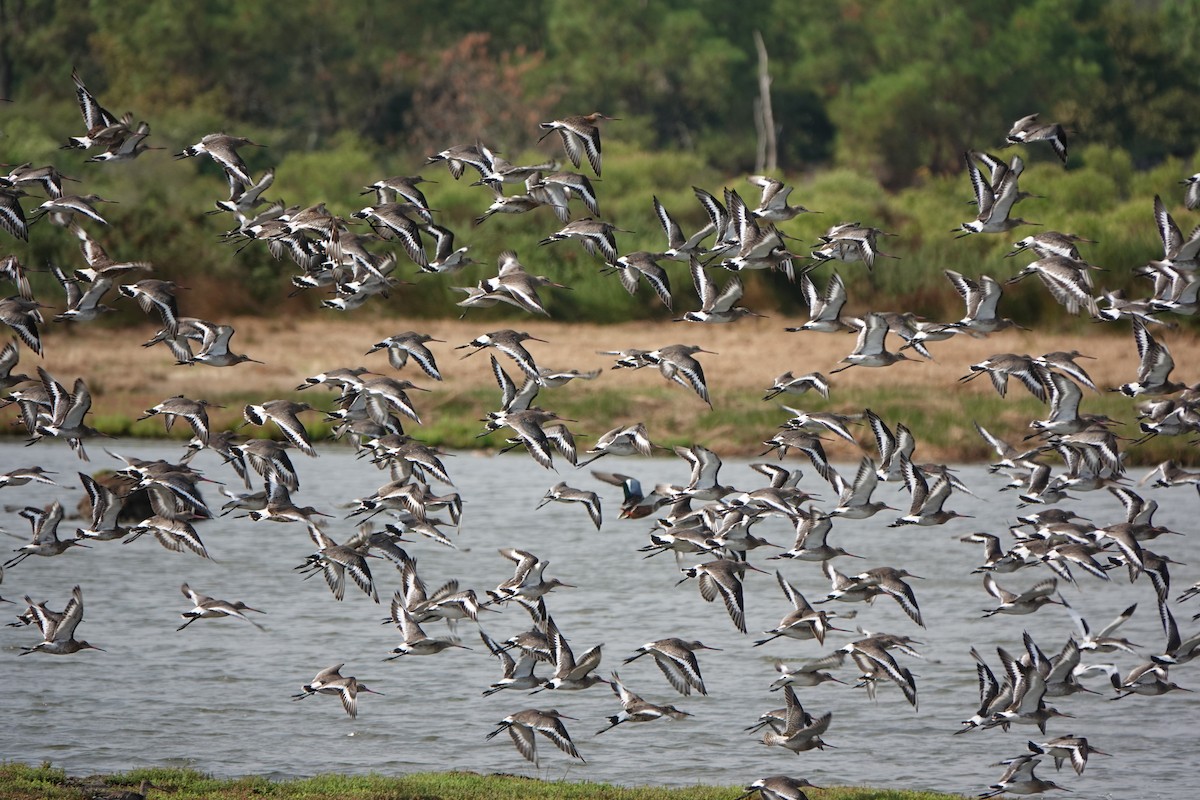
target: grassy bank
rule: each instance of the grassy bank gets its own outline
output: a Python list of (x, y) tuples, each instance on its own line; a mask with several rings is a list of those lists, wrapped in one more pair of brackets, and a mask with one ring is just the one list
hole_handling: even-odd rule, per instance
[[(974, 428), (974, 421), (1016, 445), (1029, 432), (1028, 421), (1046, 417), (1048, 408), (1016, 385), (1001, 399), (985, 379), (959, 383), (972, 365), (997, 352), (1030, 353), (1075, 349), (1093, 357), (1084, 363), (1101, 389), (1131, 380), (1137, 371), (1133, 339), (1125, 330), (1051, 335), (1010, 331), (983, 339), (957, 338), (934, 347), (935, 361), (899, 364), (885, 370), (856, 368), (833, 376), (830, 400), (812, 393), (763, 402), (763, 392), (780, 372), (830, 371), (853, 347), (853, 336), (783, 332), (803, 319), (773, 318), (720, 326), (631, 323), (605, 326), (522, 320), (521, 327), (543, 340), (528, 345), (540, 366), (601, 371), (597, 379), (542, 392), (536, 403), (569, 419), (581, 452), (612, 427), (644, 421), (653, 440), (665, 446), (700, 443), (723, 455), (757, 456), (787, 416), (780, 403), (805, 410), (854, 414), (870, 407), (892, 427), (902, 422), (916, 434), (919, 459), (961, 463), (994, 457)], [(105, 347), (74, 331), (57, 332), (48, 339), (44, 367), (66, 386), (78, 375), (85, 376), (94, 398), (89, 423), (109, 435), (162, 438), (166, 433), (161, 416), (139, 421), (142, 412), (176, 393), (226, 406), (208, 409), (213, 429), (237, 427), (245, 404), (288, 396), (327, 410), (334, 406), (334, 394), (326, 389), (295, 390), (305, 377), (337, 367), (359, 366), (410, 380), (429, 391), (409, 392), (424, 424), (405, 426), (410, 434), (429, 443), (454, 449), (503, 447), (500, 433), (477, 440), (484, 414), (499, 407), (499, 393), (484, 353), (465, 360), (454, 347), (510, 323), (440, 320), (404, 324), (387, 320), (304, 315), (287, 320), (248, 317), (234, 320), (239, 348), (265, 363), (221, 369), (176, 366), (165, 350), (140, 347), (154, 331), (146, 327), (104, 331)], [(711, 410), (692, 392), (668, 382), (654, 369), (612, 371), (613, 359), (597, 350), (658, 347), (673, 342), (697, 344), (714, 353), (700, 355), (714, 403)], [(437, 383), (411, 367), (396, 374), (383, 353), (364, 355), (374, 342), (411, 325), (444, 342), (431, 345), (446, 380)], [(1084, 413), (1103, 414), (1123, 422), (1117, 433), (1132, 439), (1139, 436), (1133, 401), (1117, 392), (1088, 392), (1080, 402)], [(1184, 437), (1159, 437), (1129, 450), (1128, 464), (1154, 464), (1167, 458), (1195, 464), (1197, 454)], [(1186, 379), (1195, 379), (1186, 366), (1200, 360), (1200, 340), (1184, 331), (1162, 333)], [(826, 445), (832, 459), (857, 461), (862, 452), (832, 438)], [(314, 438), (326, 437), (330, 429), (317, 413), (302, 415)], [(0, 429), (18, 435), (16, 407), (0, 410)], [(866, 426), (855, 429), (860, 444), (870, 453), (874, 446)], [(273, 434), (274, 426), (241, 430), (247, 436)], [(32, 374), (37, 359), (26, 353), (20, 367)], [(192, 434), (182, 422), (170, 433), (185, 440)]]
[[(582, 800), (725, 800), (743, 793), (739, 786), (702, 786), (674, 789), (655, 787), (629, 788), (589, 782), (550, 782), (508, 775), (482, 775), (464, 772), (411, 774), (400, 777), (327, 775), (306, 779), (277, 782), (251, 777), (221, 781), (191, 770), (146, 769), (111, 775), (70, 777), (62, 770), (46, 765), (0, 764), (0, 796), (8, 800), (81, 800), (126, 798), (125, 793), (138, 791), (143, 781), (149, 781), (146, 798), (176, 798), (180, 800), (242, 800), (255, 797), (353, 800)], [(809, 792), (811, 800), (952, 800), (963, 796), (929, 792), (900, 791), (852, 787), (832, 787)]]
[[(921, 457), (952, 464), (995, 460), (995, 454), (974, 428), (974, 420), (1015, 445), (1029, 432), (1026, 421), (1044, 417), (1045, 407), (1031, 397), (972, 394), (958, 398), (914, 383), (891, 386), (848, 388), (832, 401), (813, 396), (764, 402), (757, 393), (714, 391), (714, 409), (708, 410), (698, 398), (674, 387), (645, 387), (637, 391), (592, 386), (550, 394), (555, 412), (572, 422), (580, 453), (592, 446), (597, 436), (618, 424), (645, 421), (656, 443), (669, 447), (699, 443), (727, 456), (756, 457), (767, 449), (759, 443), (771, 438), (790, 414), (780, 409), (778, 402), (811, 412), (855, 413), (869, 407), (892, 425), (904, 422), (920, 443)], [(505, 446), (506, 431), (479, 438), (483, 415), (497, 407), (496, 390), (482, 388), (458, 392), (438, 391), (413, 395), (414, 402), (427, 411), (425, 424), (407, 426), (407, 432), (429, 444), (451, 450), (498, 449)], [(94, 426), (109, 436), (153, 439), (172, 438), (185, 443), (193, 434), (183, 422), (166, 432), (161, 416), (140, 421), (134, 412), (115, 411), (96, 416)], [(1196, 461), (1195, 448), (1183, 437), (1157, 437), (1130, 449), (1128, 465), (1153, 465), (1170, 458), (1185, 464)], [(1128, 398), (1109, 394), (1090, 399), (1089, 412), (1107, 415), (1123, 423), (1117, 430), (1133, 439), (1140, 434)], [(214, 430), (233, 429), (242, 424), (242, 406), (265, 398), (242, 393), (206, 396), (226, 408), (208, 411)], [(280, 395), (328, 411), (334, 407), (334, 394), (307, 392)], [(827, 436), (826, 450), (834, 460), (857, 460), (862, 453), (840, 439)], [(307, 430), (316, 442), (332, 436), (331, 424), (312, 414), (305, 417)], [(852, 429), (864, 450), (873, 451), (873, 437), (865, 424)], [(277, 430), (248, 427), (241, 430), (247, 436), (279, 435)]]

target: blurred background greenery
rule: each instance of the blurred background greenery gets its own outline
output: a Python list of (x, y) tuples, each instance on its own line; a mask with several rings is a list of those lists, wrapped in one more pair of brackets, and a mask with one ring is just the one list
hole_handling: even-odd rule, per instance
[[(1069, 127), (1071, 162), (1064, 171), (1047, 146), (1025, 148), (1022, 188), (1044, 197), (1026, 201), (1019, 216), (1098, 240), (1084, 251), (1089, 261), (1108, 268), (1097, 286), (1146, 295), (1129, 270), (1159, 254), (1151, 198), (1160, 193), (1186, 231), (1194, 221), (1182, 208), (1180, 180), (1190, 174), (1200, 126), (1200, 4), (1192, 0), (1019, 0), (1007, 3), (918, 0), (761, 1), (749, 7), (716, 0), (616, 0), (600, 4), (541, 0), (258, 3), (227, 0), (0, 0), (0, 98), (0, 162), (53, 164), (117, 205), (103, 208), (112, 229), (97, 233), (116, 259), (147, 259), (189, 288), (185, 313), (204, 317), (310, 308), (323, 299), (312, 292), (286, 300), (291, 263), (274, 261), (256, 244), (239, 253), (218, 238), (230, 220), (203, 214), (228, 193), (218, 168), (200, 159), (176, 162), (169, 155), (217, 130), (249, 137), (270, 147), (243, 151), (253, 173), (274, 166), (278, 177), (268, 197), (303, 206), (323, 201), (337, 214), (348, 215), (365, 203), (358, 193), (375, 179), (420, 173), (439, 182), (426, 192), (442, 223), (488, 268), (501, 249), (516, 248), (529, 268), (576, 287), (545, 297), (554, 318), (602, 320), (669, 317), (649, 291), (632, 298), (576, 246), (534, 244), (560, 226), (547, 209), (470, 225), (491, 200), (490, 192), (423, 162), (446, 146), (483, 141), (515, 162), (562, 156), (557, 136), (537, 144), (539, 121), (599, 110), (622, 119), (604, 127), (605, 171), (597, 186), (603, 218), (633, 232), (617, 238), (621, 251), (660, 249), (664, 240), (651, 204), (656, 195), (689, 232), (706, 221), (690, 187), (735, 187), (752, 202), (757, 191), (742, 179), (755, 167), (756, 59), (753, 34), (760, 31), (768, 51), (781, 176), (798, 186), (792, 201), (820, 211), (780, 225), (802, 248), (831, 224), (854, 219), (900, 234), (886, 248), (902, 260), (841, 268), (856, 308), (908, 308), (935, 318), (959, 318), (962, 305), (941, 270), (1008, 277), (1021, 267), (1002, 256), (1022, 234), (954, 239), (949, 230), (974, 216), (961, 151), (976, 148), (1002, 154), (1004, 135), (1013, 121), (1031, 112)], [(150, 122), (155, 150), (130, 163), (85, 164), (79, 151), (57, 149), (82, 127), (70, 74), (74, 66), (105, 108)], [(364, 313), (440, 317), (455, 311), (447, 279), (418, 279)], [(0, 233), (0, 253), (13, 252), (29, 265), (74, 265), (81, 257), (70, 233), (41, 224), (27, 245)], [(1071, 326), (1036, 281), (1025, 281), (1006, 294), (1002, 311), (1022, 322)], [(800, 312), (799, 292), (778, 275), (755, 274), (748, 279), (746, 304), (761, 311)], [(671, 268), (678, 292), (688, 283), (686, 266)], [(142, 318), (127, 310), (106, 325)]]

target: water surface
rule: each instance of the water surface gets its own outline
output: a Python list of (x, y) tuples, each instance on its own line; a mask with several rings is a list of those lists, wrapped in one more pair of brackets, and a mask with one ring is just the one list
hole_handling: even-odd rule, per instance
[[(1070, 615), (1055, 605), (1026, 617), (980, 617), (994, 603), (972, 571), (983, 550), (956, 540), (970, 531), (985, 530), (1006, 537), (1018, 501), (981, 467), (963, 467), (961, 475), (980, 497), (954, 496), (948, 506), (975, 517), (934, 529), (887, 529), (893, 515), (837, 523), (830, 541), (867, 558), (836, 562), (844, 572), (889, 564), (925, 576), (914, 584), (927, 629), (919, 629), (890, 599), (852, 607), (859, 615), (842, 626), (910, 635), (922, 641), (923, 660), (897, 657), (917, 675), (920, 711), (913, 711), (893, 685), (882, 685), (874, 703), (854, 683), (852, 666), (837, 673), (849, 683), (799, 690), (810, 713), (834, 712), (826, 750), (793, 755), (742, 732), (763, 711), (782, 706), (782, 696), (768, 691), (776, 659), (797, 661), (830, 652), (858, 635), (833, 633), (824, 645), (782, 639), (755, 649), (755, 633), (773, 627), (789, 608), (772, 575), (749, 573), (745, 590), (749, 637), (737, 633), (721, 605), (704, 603), (693, 581), (675, 586), (680, 576), (670, 555), (641, 558), (651, 521), (616, 520), (620, 491), (564, 464), (556, 476), (524, 457), (462, 454), (446, 462), (466, 505), (456, 551), (424, 539), (407, 546), (430, 589), (453, 577), (481, 592), (510, 576), (512, 565), (496, 553), (499, 547), (525, 548), (551, 561), (546, 573), (578, 586), (549, 596), (549, 609), (577, 653), (603, 642), (602, 675), (618, 668), (627, 686), (653, 701), (675, 704), (694, 718), (627, 726), (593, 737), (620, 705), (603, 685), (581, 692), (480, 694), (501, 672), (468, 622), (459, 628), (468, 649), (383, 662), (400, 635), (381, 621), (400, 576), (386, 561), (373, 561), (382, 604), (377, 605), (351, 585), (338, 603), (319, 578), (305, 581), (292, 569), (315, 549), (303, 527), (225, 517), (197, 527), (214, 560), (168, 552), (146, 536), (128, 545), (106, 541), (50, 559), (33, 557), (7, 572), (0, 593), (16, 601), (26, 594), (61, 609), (75, 583), (83, 587), (86, 615), (77, 635), (107, 650), (62, 657), (16, 654), (38, 640), (32, 629), (0, 628), (0, 655), (8, 681), (0, 739), (0, 759), (38, 763), (46, 759), (74, 774), (156, 766), (187, 766), (222, 776), (294, 777), (331, 772), (396, 774), (420, 770), (496, 771), (623, 784), (743, 784), (768, 774), (804, 775), (817, 784), (858, 784), (977, 793), (1001, 776), (996, 761), (1021, 754), (1036, 728), (951, 735), (979, 704), (971, 646), (999, 670), (996, 645), (1018, 653), (1026, 629), (1048, 653), (1056, 653), (1075, 628)], [(1082, 778), (1044, 763), (1038, 770), (1086, 797), (1178, 798), (1192, 794), (1193, 754), (1200, 750), (1200, 699), (1184, 692), (1114, 701), (1102, 679), (1090, 680), (1099, 694), (1056, 699), (1052, 704), (1076, 717), (1051, 724), (1048, 735), (1085, 735), (1113, 758), (1094, 757)], [(386, 483), (386, 475), (345, 449), (325, 445), (316, 460), (295, 455), (302, 487), (297, 499), (335, 515), (325, 529), (338, 541), (354, 533), (343, 504)], [(1098, 628), (1136, 601), (1139, 609), (1121, 632), (1151, 655), (1164, 646), (1151, 585), (1145, 577), (1131, 585), (1122, 569), (1107, 584), (1084, 574), (1062, 594)], [(71, 509), (82, 495), (74, 472), (110, 466), (100, 446), (90, 446), (92, 464), (77, 462), (66, 447), (0, 444), (3, 470), (39, 461), (57, 472), (62, 487), (28, 486), (0, 491), (0, 502), (18, 507), (60, 500)], [(529, 707), (556, 708), (578, 720), (567, 723), (586, 765), (540, 741), (541, 770), (522, 760), (506, 736), (483, 739), (505, 715)], [(648, 658), (620, 666), (642, 642), (669, 636), (699, 639), (721, 651), (700, 654), (709, 697), (676, 694)], [(1149, 546), (1177, 560), (1172, 597), (1196, 580), (1197, 545), (1191, 531), (1200, 506), (1196, 492), (1145, 490), (1163, 504), (1156, 521), (1189, 535), (1160, 538)], [(200, 620), (178, 633), (184, 581), (200, 592), (264, 609), (265, 633), (233, 620)], [(291, 698), (318, 670), (336, 663), (385, 696), (361, 695), (358, 719), (350, 720), (334, 697)], [(558, 480), (602, 493), (604, 530), (594, 530), (582, 507), (557, 504), (533, 511), (544, 491)], [(596, 465), (636, 475), (646, 483), (687, 481), (682, 460), (609, 459)], [(825, 595), (828, 585), (816, 564), (766, 561), (761, 549), (750, 560), (770, 572), (777, 568), (812, 601)], [(1122, 508), (1107, 492), (1091, 492), (1071, 506), (1101, 524), (1120, 521)], [(528, 615), (514, 608), (484, 615), (480, 623), (497, 640), (528, 628)], [(109, 449), (144, 458), (179, 458), (175, 443), (118, 442)], [(748, 489), (763, 483), (740, 462), (726, 464), (721, 479)], [(206, 475), (236, 487), (231, 469), (205, 453), (194, 462)], [(788, 546), (793, 531), (780, 520), (767, 520), (754, 533)], [(1005, 587), (1026, 589), (1048, 572), (1028, 570), (998, 578)], [(29, 525), (6, 509), (0, 526), (24, 538)], [(1171, 672), (1178, 684), (1200, 689), (1194, 666)], [(1186, 637), (1200, 603), (1176, 607)], [(1088, 658), (1131, 668), (1138, 658), (1119, 653)], [(905, 507), (908, 496), (885, 484), (877, 497)], [(830, 498), (830, 489), (810, 473), (802, 487)], [(445, 626), (430, 624), (427, 633), (444, 636)]]

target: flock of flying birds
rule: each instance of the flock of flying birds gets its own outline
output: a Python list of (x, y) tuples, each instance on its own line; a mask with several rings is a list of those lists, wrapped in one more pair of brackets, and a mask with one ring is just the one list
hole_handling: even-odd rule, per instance
[[(476, 622), (480, 610), (521, 606), (531, 627), (502, 641), (478, 632), (504, 674), (485, 691), (578, 691), (603, 683), (621, 704), (598, 734), (627, 723), (690, 716), (673, 705), (647, 702), (616, 674), (599, 675), (600, 645), (576, 656), (550, 612), (549, 592), (568, 585), (544, 574), (548, 563), (524, 549), (503, 549), (515, 572), (483, 596), (452, 581), (431, 592), (402, 544), (423, 538), (454, 546), (444, 528), (459, 525), (463, 504), (439, 452), (405, 430), (422, 422), (409, 380), (341, 367), (305, 379), (297, 388), (325, 387), (338, 393), (327, 420), (389, 477), (376, 492), (353, 501), (359, 531), (340, 543), (327, 532), (326, 512), (292, 501), (300, 487), (290, 454), (317, 455), (301, 417), (318, 409), (287, 398), (245, 405), (246, 426), (276, 426), (282, 441), (209, 429), (206, 400), (172, 396), (145, 412), (195, 433), (180, 461), (126, 459), (112, 476), (79, 475), (91, 512), (72, 537), (58, 537), (64, 505), (19, 508), (34, 534), (4, 566), (102, 542), (152, 536), (166, 548), (209, 557), (199, 532), (221, 512), (305, 526), (316, 549), (299, 570), (322, 575), (339, 601), (348, 581), (379, 602), (368, 555), (391, 561), (401, 576), (388, 614), (403, 639), (389, 657), (429, 656), (465, 646), (454, 633), (460, 620)], [(644, 280), (669, 308), (675, 299), (664, 262), (686, 262), (700, 306), (679, 319), (711, 325), (756, 314), (741, 305), (743, 270), (774, 269), (799, 282), (810, 307), (810, 321), (788, 331), (857, 332), (857, 344), (833, 372), (930, 358), (930, 345), (961, 335), (983, 337), (1017, 324), (999, 315), (1002, 286), (1035, 274), (1067, 312), (1107, 321), (1130, 319), (1141, 364), (1134, 380), (1113, 389), (1136, 400), (1143, 438), (1200, 432), (1200, 385), (1175, 382), (1170, 351), (1151, 331), (1169, 316), (1196, 314), (1200, 228), (1185, 237), (1159, 197), (1153, 200), (1164, 255), (1135, 270), (1153, 282), (1152, 297), (1096, 296), (1078, 235), (1046, 231), (1022, 238), (1010, 255), (1038, 256), (1006, 281), (945, 272), (967, 307), (961, 320), (940, 324), (898, 313), (845, 314), (846, 288), (836, 271), (819, 287), (813, 271), (833, 261), (873, 268), (885, 231), (855, 221), (835, 225), (802, 257), (776, 225), (808, 211), (789, 202), (791, 188), (770, 177), (750, 178), (763, 192), (756, 208), (727, 188), (722, 199), (696, 188), (710, 223), (688, 237), (656, 197), (652, 202), (667, 238), (662, 252), (620, 253), (616, 226), (603, 220), (590, 178), (550, 162), (519, 167), (477, 142), (430, 155), (459, 180), (470, 166), (494, 199), (475, 221), (548, 207), (563, 225), (538, 244), (576, 240), (633, 294)], [(982, 795), (1033, 794), (1061, 787), (1033, 771), (1044, 756), (1081, 774), (1096, 746), (1071, 734), (1044, 738), (1060, 713), (1049, 702), (1091, 689), (1082, 681), (1099, 675), (1121, 698), (1180, 690), (1168, 673), (1200, 653), (1200, 635), (1181, 636), (1172, 608), (1168, 558), (1150, 544), (1170, 531), (1152, 522), (1157, 503), (1140, 498), (1125, 476), (1123, 441), (1106, 417), (1081, 411), (1085, 391), (1100, 391), (1072, 351), (1035, 356), (1001, 353), (970, 366), (964, 382), (985, 374), (1002, 397), (1011, 377), (1050, 408), (1019, 446), (1004, 442), (976, 424), (1023, 504), (1042, 507), (1011, 525), (1011, 544), (983, 531), (962, 539), (983, 545), (982, 583), (997, 605), (987, 613), (1023, 615), (1063, 601), (1058, 583), (1113, 581), (1115, 569), (1152, 584), (1165, 638), (1148, 656), (1114, 633), (1134, 608), (1096, 632), (1075, 612), (1080, 628), (1051, 656), (1027, 635), (1020, 652), (997, 648), (1000, 674), (974, 649), (981, 701), (960, 732), (1034, 726), (1042, 733)], [(772, 516), (795, 528), (796, 539), (774, 559), (819, 563), (831, 589), (812, 603), (779, 571), (776, 579), (791, 609), (757, 646), (781, 637), (823, 644), (839, 615), (816, 607), (827, 602), (895, 601), (916, 626), (925, 626), (911, 574), (899, 567), (838, 570), (836, 558), (858, 558), (829, 541), (835, 523), (897, 511), (892, 526), (937, 526), (961, 516), (946, 504), (967, 488), (948, 466), (915, 461), (917, 443), (903, 423), (887, 422), (869, 409), (855, 413), (809, 412), (784, 406), (790, 418), (764, 443), (781, 461), (755, 464), (765, 484), (744, 490), (719, 483), (720, 458), (701, 444), (674, 449), (692, 468), (688, 484), (644, 487), (623, 472), (591, 474), (622, 489), (621, 519), (655, 519), (644, 554), (672, 553), (707, 602), (720, 597), (734, 626), (747, 633), (742, 587), (751, 549), (772, 544), (750, 530)], [(415, 176), (378, 180), (366, 188), (376, 201), (353, 214), (372, 230), (358, 233), (321, 203), (301, 209), (266, 199), (275, 173), (252, 176), (237, 150), (255, 142), (214, 132), (175, 157), (207, 156), (225, 172), (231, 193), (215, 209), (235, 222), (225, 236), (295, 262), (294, 288), (326, 291), (325, 308), (349, 311), (394, 288), (400, 253), (423, 272), (455, 275), (476, 262), (434, 218)], [(162, 327), (145, 346), (163, 345), (178, 363), (225, 368), (256, 360), (231, 350), (232, 326), (181, 315), (174, 282), (150, 278), (151, 263), (112, 259), (94, 234), (106, 225), (96, 194), (65, 194), (68, 178), (52, 167), (25, 164), (0, 177), (0, 228), (23, 241), (43, 217), (78, 238), (86, 268), (52, 270), (66, 297), (54, 323), (88, 323), (111, 309), (102, 302), (112, 290), (135, 301)], [(456, 349), (489, 353), (502, 404), (482, 422), (549, 469), (557, 458), (581, 467), (603, 457), (648, 457), (659, 449), (643, 424), (623, 424), (606, 433), (580, 458), (567, 421), (535, 404), (542, 393), (598, 374), (538, 366), (528, 333), (507, 329), (485, 333)], [(18, 373), (22, 347), (41, 355), (42, 308), (17, 257), (0, 260), (0, 275), (18, 290), (0, 303), (0, 318), (18, 337), (0, 351), (0, 392), (15, 406), (31, 443), (63, 438), (85, 460), (91, 396), (83, 376), (68, 387), (39, 366), (34, 377)], [(764, 743), (797, 753), (824, 747), (833, 714), (806, 712), (796, 690), (831, 681), (851, 662), (868, 694), (892, 684), (917, 708), (918, 680), (899, 657), (921, 656), (911, 635), (860, 632), (860, 637), (805, 665), (779, 667), (785, 707), (764, 713), (755, 727)], [(960, 236), (1007, 232), (1027, 222), (1010, 215), (1015, 204), (1032, 195), (1017, 188), (1025, 163), (971, 151), (964, 156), (979, 214), (956, 229)], [(109, 114), (73, 73), (86, 130), (65, 147), (102, 151), (87, 161), (128, 161), (148, 151), (149, 125)], [(562, 285), (529, 272), (510, 249), (499, 254), (497, 275), (460, 289), (463, 310), (505, 303), (529, 314), (547, 315), (538, 291)], [(78, 585), (61, 613), (29, 597), (13, 626), (37, 626), (42, 637), (20, 653), (69, 654), (98, 647), (76, 637), (85, 607)], [(609, 351), (616, 369), (653, 367), (712, 406), (697, 345), (673, 344), (650, 350)], [(507, 730), (521, 755), (536, 765), (538, 734), (572, 758), (583, 760), (558, 710), (532, 706), (505, 716), (487, 738)], [(705, 693), (697, 641), (669, 638), (646, 643), (624, 663), (649, 655), (678, 694)], [(558, 134), (570, 163), (602, 173), (600, 122), (614, 118), (597, 113), (542, 123), (545, 135)], [(373, 344), (399, 373), (411, 362), (432, 381), (443, 380), (430, 336), (407, 330)], [(204, 448), (218, 453), (246, 486), (214, 514), (189, 459)], [(183, 629), (200, 619), (236, 618), (257, 626), (255, 607), (203, 595), (184, 583)], [(352, 718), (367, 687), (337, 665), (319, 672), (295, 697), (336, 694)], [(1103, 526), (1057, 506), (1073, 493), (1100, 489), (1120, 497), (1128, 515)], [(861, 422), (870, 429), (875, 447), (848, 479), (827, 460), (823, 444), (830, 435), (854, 443)], [(1048, 142), (1065, 164), (1066, 133), (1032, 115), (1013, 124), (1008, 143)], [(834, 391), (826, 375), (786, 373), (774, 380), (763, 399)], [(558, 482), (540, 502), (578, 503), (598, 530), (604, 523), (598, 494)], [(745, 787), (767, 799), (804, 799), (804, 779), (773, 774)], [(837, 497), (823, 508), (801, 486), (802, 472), (781, 460), (801, 453)], [(1200, 474), (1166, 461), (1147, 477), (1157, 486), (1200, 486)], [(55, 481), (46, 470), (33, 466), (0, 474), (0, 489)], [(903, 482), (912, 500), (906, 510), (872, 499), (879, 482)], [(1126, 671), (1081, 659), (1111, 653), (1133, 654), (1139, 663)], [(1039, 575), (1028, 590), (1004, 588), (995, 576), (1022, 570)], [(1187, 180), (1186, 206), (1200, 206), (1199, 174)], [(21, 205), (31, 189), (47, 196), (27, 217)], [(422, 628), (445, 620), (452, 635), (432, 637)], [(1200, 594), (1200, 583), (1182, 592), (1176, 603)], [(591, 215), (572, 218), (576, 200)], [(889, 351), (889, 333), (904, 343)]]

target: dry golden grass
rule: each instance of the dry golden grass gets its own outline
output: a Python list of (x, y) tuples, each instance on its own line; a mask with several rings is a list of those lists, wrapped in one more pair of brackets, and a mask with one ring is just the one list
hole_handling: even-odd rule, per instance
[[(292, 316), (235, 319), (232, 347), (266, 363), (223, 368), (177, 366), (165, 347), (141, 348), (153, 329), (52, 328), (46, 340), (44, 367), (64, 385), (82, 375), (93, 390), (95, 419), (136, 419), (143, 410), (175, 394), (230, 403), (228, 410), (212, 414), (216, 426), (237, 419), (241, 404), (292, 395), (305, 377), (336, 367), (364, 366), (383, 374), (394, 374), (384, 352), (364, 355), (374, 342), (405, 329), (418, 329), (446, 342), (431, 345), (446, 381), (438, 385), (410, 363), (402, 376), (434, 392), (412, 398), (427, 419), (436, 418), (444, 405), (474, 409), (496, 390), (485, 352), (460, 360), (467, 351), (454, 349), (482, 333), (510, 326), (546, 340), (527, 344), (542, 367), (605, 370), (593, 384), (575, 384), (538, 400), (544, 407), (557, 408), (557, 397), (575, 398), (571, 411), (580, 410), (588, 393), (612, 395), (603, 403), (608, 418), (581, 419), (577, 428), (594, 436), (616, 425), (645, 420), (655, 438), (682, 440), (699, 432), (705, 442), (728, 453), (757, 450), (763, 430), (739, 431), (740, 416), (776, 410), (758, 399), (779, 373), (830, 372), (853, 347), (855, 338), (850, 334), (788, 333), (783, 330), (804, 320), (750, 319), (726, 326), (679, 323), (571, 324), (547, 321), (489, 322), (446, 320), (401, 321), (311, 313)], [(979, 442), (962, 410), (965, 398), (995, 396), (986, 378), (964, 385), (958, 381), (973, 363), (1000, 352), (1040, 354), (1051, 350), (1077, 350), (1095, 359), (1081, 362), (1102, 388), (1133, 380), (1138, 364), (1132, 336), (1097, 326), (1085, 334), (1001, 333), (982, 339), (959, 337), (932, 345), (935, 362), (901, 363), (885, 369), (852, 368), (832, 377), (833, 391), (829, 404), (812, 395), (779, 399), (792, 405), (856, 411), (855, 403), (879, 403), (906, 398), (908, 416), (947, 418), (956, 430), (924, 451), (925, 457), (978, 457)], [(698, 345), (716, 354), (700, 356), (717, 409), (714, 413), (683, 387), (669, 385), (655, 369), (610, 371), (613, 359), (596, 351), (632, 348), (651, 349), (675, 343)], [(1017, 385), (984, 425), (1010, 431), (1023, 428), (1029, 419), (1027, 393)], [(1169, 331), (1159, 336), (1168, 343), (1184, 380), (1197, 378), (1189, 369), (1200, 354), (1200, 341), (1188, 332)], [(38, 361), (24, 350), (20, 370), (32, 374)], [(1085, 408), (1099, 401), (1089, 392), (1084, 399)], [(776, 412), (766, 430), (784, 418)], [(517, 380), (515, 367), (500, 359)]]

